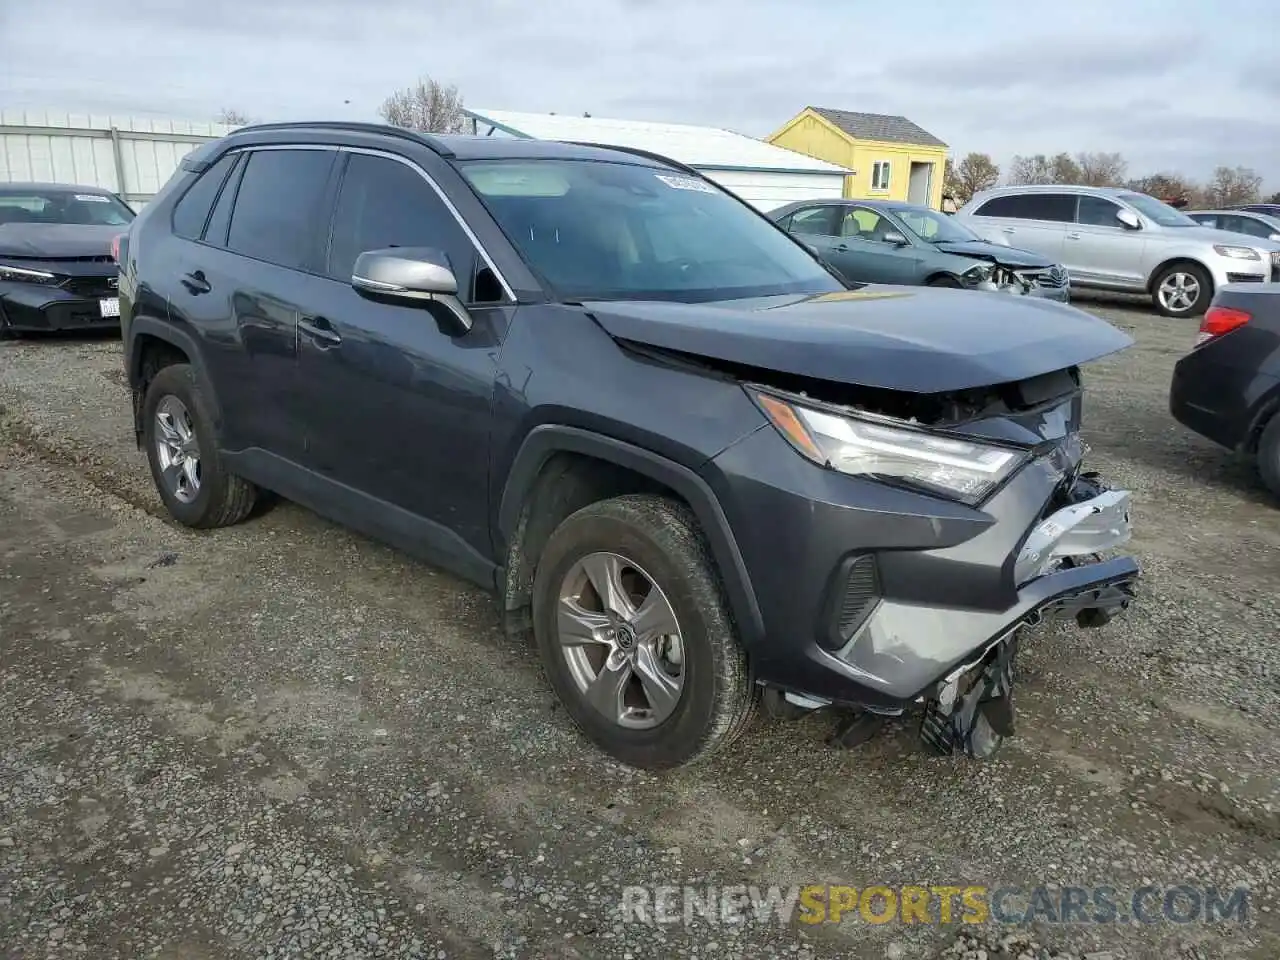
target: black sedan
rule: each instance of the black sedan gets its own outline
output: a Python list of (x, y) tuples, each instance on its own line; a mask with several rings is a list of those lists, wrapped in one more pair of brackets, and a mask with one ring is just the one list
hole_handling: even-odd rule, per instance
[(834, 200), (795, 202), (772, 211), (768, 216), (811, 249), (833, 270), (848, 282), (940, 286), (1037, 296), (1064, 302), (1069, 300), (1068, 273), (1063, 267), (1033, 252), (989, 242), (953, 218), (925, 206), (889, 201)]
[(119, 327), (119, 307), (116, 266), (111, 249), (113, 238), (127, 231), (136, 214), (115, 195), (100, 188), (41, 183), (0, 183), (0, 334), (22, 331), (79, 330)]
[(1170, 411), (1181, 424), (1222, 446), (1254, 457), (1265, 486), (1280, 497), (1280, 284), (1232, 284), (1220, 288), (1203, 318), (1195, 347), (1175, 365), (1170, 396)]

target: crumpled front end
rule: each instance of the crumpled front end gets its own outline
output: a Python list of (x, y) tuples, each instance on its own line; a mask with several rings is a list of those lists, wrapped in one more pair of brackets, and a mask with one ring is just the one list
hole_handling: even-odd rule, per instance
[[(1131, 536), (1131, 495), (1084, 471), (1084, 447), (1079, 438), (1081, 402), (1075, 373), (1025, 383), (965, 415), (962, 436), (950, 428), (908, 442), (904, 434), (830, 403), (815, 414), (812, 397), (774, 395), (761, 402), (778, 429), (754, 433), (716, 458), (710, 477), (729, 513), (763, 614), (767, 636), (750, 651), (757, 675), (779, 701), (803, 709), (846, 706), (873, 718), (898, 715), (919, 704), (926, 708), (922, 736), (936, 749), (985, 756), (1012, 730), (1012, 663), (1023, 631), (1047, 618), (1073, 618), (1078, 627), (1099, 627), (1129, 607), (1141, 569), (1132, 557), (1114, 554)], [(809, 446), (807, 463), (793, 455)], [(793, 452), (777, 442), (785, 432)]]

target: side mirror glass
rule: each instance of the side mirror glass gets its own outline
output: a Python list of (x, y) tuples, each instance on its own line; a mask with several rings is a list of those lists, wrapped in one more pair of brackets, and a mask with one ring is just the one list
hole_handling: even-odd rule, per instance
[(1135, 213), (1128, 210), (1121, 210), (1116, 214), (1116, 218), (1124, 228), (1131, 230), (1136, 230), (1141, 229), (1141, 222)]
[(362, 295), (377, 300), (409, 306), (428, 307), (435, 303), (444, 308), (452, 324), (464, 332), (472, 327), (472, 319), (458, 297), (457, 280), (444, 253), (434, 248), (406, 248), (366, 251), (357, 257), (350, 282), (353, 288)]
[(896, 231), (888, 231), (883, 236), (883, 242), (899, 247), (906, 246), (909, 242), (905, 236), (900, 232)]

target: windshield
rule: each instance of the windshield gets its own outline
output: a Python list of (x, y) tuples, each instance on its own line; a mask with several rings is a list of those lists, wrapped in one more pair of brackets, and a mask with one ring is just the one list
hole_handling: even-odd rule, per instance
[(521, 255), (558, 297), (568, 300), (613, 299), (671, 300), (688, 302), (838, 291), (845, 287), (813, 259), (803, 247), (738, 201), (700, 179), (664, 169), (624, 163), (577, 160), (462, 161), (458, 167)]
[(24, 190), (18, 191), (0, 191), (0, 224), (17, 223), (122, 226), (129, 224), (135, 216), (132, 210), (113, 196), (103, 193), (79, 193), (69, 190)]
[(1168, 205), (1150, 196), (1136, 193), (1125, 193), (1119, 195), (1118, 199), (1122, 200), (1159, 225), (1169, 227), (1200, 226), (1196, 221)]
[(891, 210), (916, 236), (930, 243), (959, 242), (970, 242), (981, 239), (978, 235), (951, 217), (924, 207), (896, 207)]

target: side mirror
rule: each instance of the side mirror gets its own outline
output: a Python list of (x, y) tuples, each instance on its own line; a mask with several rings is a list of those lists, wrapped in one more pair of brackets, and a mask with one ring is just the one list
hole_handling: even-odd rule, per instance
[(1137, 230), (1141, 229), (1141, 221), (1132, 211), (1126, 210), (1121, 210), (1116, 214), (1116, 218), (1124, 228), (1131, 230)]
[(471, 329), (472, 319), (458, 297), (457, 280), (443, 252), (433, 248), (409, 248), (405, 247), (369, 251), (359, 254), (354, 266), (350, 283), (358, 293), (372, 299), (409, 306), (426, 307), (437, 304), (444, 308), (452, 323), (464, 333)]
[(1280, 233), (1273, 233), (1269, 235), (1268, 239), (1272, 241), (1280, 241)]
[(897, 231), (888, 231), (883, 236), (883, 242), (899, 247), (907, 246), (909, 242), (903, 234)]

